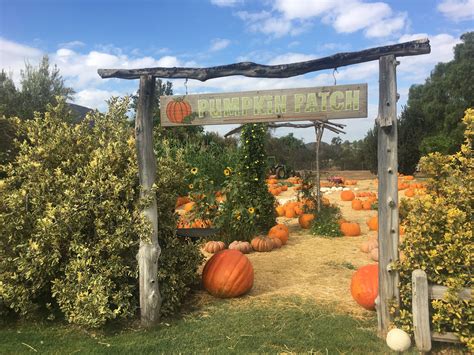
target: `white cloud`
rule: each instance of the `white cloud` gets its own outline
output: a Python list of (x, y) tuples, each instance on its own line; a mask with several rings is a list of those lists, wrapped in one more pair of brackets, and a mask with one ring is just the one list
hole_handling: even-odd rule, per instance
[(305, 54), (299, 53), (285, 53), (287, 54), (282, 54), (275, 57), (270, 60), (269, 65), (286, 64), (300, 62), (316, 59), (316, 56), (312, 55)]
[(385, 37), (390, 36), (406, 27), (407, 15), (403, 13), (395, 13), (387, 3), (381, 2), (366, 2), (359, 0), (323, 0), (319, 1), (309, 0), (276, 0), (271, 12), (263, 11), (256, 13), (251, 13), (243, 11), (237, 13), (251, 31), (259, 32), (276, 37), (281, 37), (288, 34), (293, 35), (307, 31), (312, 25), (314, 21), (318, 19), (323, 23), (332, 26), (338, 33), (351, 33), (362, 30), (367, 37)]
[(211, 41), (210, 51), (214, 52), (217, 51), (224, 49), (230, 45), (231, 41), (227, 39), (223, 39), (217, 38)]
[(440, 62), (447, 62), (453, 60), (453, 47), (457, 44), (461, 42), (461, 40), (448, 34), (429, 35), (425, 33), (420, 33), (418, 34), (404, 35), (399, 40), (400, 43), (422, 38), (429, 38), (431, 46), (431, 53), (424, 55), (405, 57), (401, 57), (398, 59), (401, 64), (397, 67), (397, 71), (403, 76), (404, 76), (412, 83), (422, 83), (430, 74), (436, 64)]
[(84, 45), (86, 44), (81, 41), (76, 40), (74, 41), (67, 42), (63, 43), (60, 43), (59, 46), (61, 48), (73, 48), (86, 46)]
[(242, 2), (242, 0), (211, 0), (211, 3), (217, 6), (222, 7), (232, 7)]
[(474, 20), (474, 0), (443, 0), (437, 7), (438, 11), (439, 11), (445, 16), (451, 20), (458, 22), (463, 21)]
[(125, 92), (111, 91), (96, 89), (85, 89), (78, 92), (74, 95), (74, 103), (80, 105), (88, 107), (88, 108), (97, 109), (101, 111), (105, 111), (107, 107), (106, 101), (112, 97), (110, 96), (123, 96), (127, 94)]
[(39, 49), (17, 43), (0, 37), (0, 68), (5, 70), (8, 73), (12, 73), (12, 78), (17, 85), (20, 80), (20, 70), (24, 69), (25, 62), (28, 62), (33, 65), (39, 62), (44, 53)]

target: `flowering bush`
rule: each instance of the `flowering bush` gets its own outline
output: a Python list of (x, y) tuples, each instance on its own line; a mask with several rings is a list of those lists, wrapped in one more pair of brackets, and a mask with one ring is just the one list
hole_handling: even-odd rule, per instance
[[(107, 320), (132, 316), (136, 313), (138, 297), (137, 265), (136, 258), (140, 238), (149, 235), (149, 229), (138, 210), (139, 200), (135, 140), (127, 118), (128, 100), (111, 99), (108, 113), (93, 112), (77, 125), (67, 124), (64, 102), (29, 121), (16, 121), (26, 138), (20, 145), (18, 154), (13, 162), (0, 167), (7, 177), (0, 182), (0, 312), (13, 311), (24, 316), (31, 315), (36, 309), (49, 310), (51, 318), (59, 309), (70, 323), (95, 327), (103, 325)], [(190, 284), (196, 281), (196, 271), (202, 257), (196, 247), (174, 237), (176, 221), (173, 210), (184, 167), (182, 156), (172, 155), (163, 144), (158, 156), (157, 186), (159, 221), (159, 239), (162, 249), (158, 278), (163, 296), (162, 313), (166, 314), (175, 310), (188, 290)]]
[(401, 308), (396, 322), (408, 331), (412, 330), (411, 299), (411, 272), (419, 268), (426, 272), (430, 283), (447, 286), (450, 292), (446, 299), (431, 301), (431, 321), (435, 332), (456, 332), (460, 337), (461, 341), (467, 344), (470, 349), (474, 350), (474, 341), (472, 324), (474, 316), (474, 301), (461, 301), (455, 295), (455, 291), (462, 287), (472, 287), (472, 260), (474, 242), (472, 220), (474, 204), (474, 163), (472, 152), (474, 129), (474, 109), (468, 109), (464, 118), (464, 122), (466, 126), (465, 141), (458, 153), (446, 156), (439, 153), (432, 153), (420, 160), (420, 169), (430, 177), (427, 186), (427, 193), (418, 198), (404, 203), (404, 212), (405, 238), (400, 247), (405, 259), (397, 265), (400, 275), (400, 288)]

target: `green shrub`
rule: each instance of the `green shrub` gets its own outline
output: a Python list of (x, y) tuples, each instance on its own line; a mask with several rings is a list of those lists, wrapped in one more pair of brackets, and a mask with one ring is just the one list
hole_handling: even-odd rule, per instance
[[(100, 326), (110, 319), (130, 317), (136, 313), (138, 296), (136, 255), (140, 238), (148, 235), (149, 228), (138, 211), (139, 200), (135, 141), (127, 119), (128, 100), (111, 99), (108, 113), (93, 112), (77, 125), (66, 124), (64, 102), (48, 110), (42, 118), (38, 113), (33, 121), (15, 122), (24, 129), (26, 139), (19, 145), (19, 152), (14, 161), (0, 168), (7, 176), (0, 184), (0, 295), (4, 310), (11, 310), (23, 316), (31, 315), (37, 309), (49, 309), (52, 315), (58, 309), (69, 322), (92, 327)], [(196, 270), (202, 257), (196, 247), (174, 237), (176, 221), (173, 209), (184, 166), (183, 157), (172, 153), (164, 146), (158, 158), (157, 188), (160, 232), (159, 239), (162, 247), (159, 274), (164, 301), (162, 308), (164, 314), (172, 312), (182, 300), (190, 284), (196, 280)]]
[(470, 109), (466, 113), (464, 121), (467, 127), (465, 133), (465, 142), (458, 153), (448, 156), (434, 153), (422, 158), (420, 162), (421, 170), (429, 176), (426, 195), (406, 202), (404, 223), (406, 227), (405, 238), (400, 248), (406, 258), (397, 265), (400, 272), (400, 289), (401, 307), (397, 321), (398, 325), (409, 331), (412, 330), (411, 299), (411, 272), (419, 268), (426, 272), (430, 283), (447, 286), (450, 292), (449, 296), (442, 300), (431, 301), (431, 314), (432, 330), (439, 332), (455, 332), (470, 349), (474, 350), (474, 341), (472, 324), (474, 317), (474, 302), (461, 300), (452, 294), (461, 287), (472, 287), (472, 260), (474, 241), (472, 223), (474, 203), (474, 162), (472, 154), (472, 146), (474, 130), (474, 110)]
[(333, 205), (327, 206), (322, 205), (320, 212), (314, 212), (316, 216), (312, 223), (311, 230), (311, 234), (324, 237), (340, 237), (343, 236), (338, 223), (338, 219), (342, 217), (341, 216), (340, 209), (336, 206)]

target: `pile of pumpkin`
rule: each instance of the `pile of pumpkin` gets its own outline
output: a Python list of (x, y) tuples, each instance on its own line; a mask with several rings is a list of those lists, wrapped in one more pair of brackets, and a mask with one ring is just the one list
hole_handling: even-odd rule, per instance
[[(353, 191), (349, 190), (345, 190), (341, 192), (340, 197), (342, 201), (351, 201), (352, 209), (357, 210), (371, 210), (373, 204), (377, 202), (377, 195), (372, 192), (360, 192), (356, 195)], [(364, 200), (360, 198), (368, 198)]]
[[(283, 224), (277, 224), (270, 229), (267, 236), (257, 236), (252, 239), (250, 243), (245, 241), (234, 241), (227, 247), (232, 250), (237, 250), (245, 254), (255, 251), (260, 252), (270, 252), (274, 249), (280, 248), (288, 242), (289, 236), (289, 230), (287, 226)], [(221, 241), (208, 241), (204, 246), (204, 251), (213, 254), (225, 249), (226, 247), (225, 243)]]
[[(289, 201), (282, 205), (277, 205), (276, 210), (278, 217), (294, 218), (298, 218), (299, 225), (304, 229), (310, 229), (311, 224), (315, 217), (315, 215), (311, 213), (304, 213), (305, 209), (308, 210), (315, 210), (315, 205), (314, 201), (310, 200), (303, 200), (299, 201)], [(322, 200), (322, 204), (326, 206), (330, 204), (329, 200), (323, 196)]]

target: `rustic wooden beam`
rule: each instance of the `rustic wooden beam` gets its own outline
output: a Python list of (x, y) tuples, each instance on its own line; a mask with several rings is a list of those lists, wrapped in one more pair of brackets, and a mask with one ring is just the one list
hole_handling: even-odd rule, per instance
[(397, 100), (396, 85), (396, 56), (390, 55), (380, 58), (379, 65), (380, 69), (379, 100), (378, 135), (378, 229), (379, 255), (379, 304), (378, 313), (380, 313), (378, 328), (380, 335), (384, 337), (388, 331), (391, 322), (390, 307), (399, 304), (399, 293), (398, 286), (399, 278), (398, 273), (392, 266), (398, 259), (399, 229), (398, 200), (397, 174), (398, 168), (397, 145), (397, 125), (396, 120), (397, 116), (396, 105)]
[(156, 325), (159, 320), (161, 301), (158, 282), (158, 261), (161, 251), (158, 241), (158, 224), (157, 205), (155, 193), (152, 190), (156, 176), (156, 161), (153, 148), (153, 123), (152, 106), (155, 88), (155, 78), (149, 75), (145, 75), (140, 78), (139, 94), (138, 98), (137, 115), (135, 122), (135, 130), (139, 172), (140, 192), (140, 198), (149, 199), (149, 204), (143, 209), (142, 213), (151, 225), (152, 230), (148, 240), (140, 240), (138, 256), (139, 272), (139, 284), (141, 320), (142, 327), (150, 327)]
[[(325, 128), (335, 133), (340, 134), (340, 133), (345, 134), (345, 133), (342, 129), (347, 125), (343, 124), (339, 124), (331, 122), (323, 121), (313, 121), (313, 123), (304, 124), (284, 123), (279, 124), (273, 123), (267, 123), (268, 128), (280, 128), (284, 127), (289, 128), (307, 128), (314, 127), (317, 125), (321, 125)], [(223, 136), (226, 138), (241, 131), (243, 127), (243, 125), (235, 128), (230, 131)]]
[(305, 74), (311, 72), (327, 69), (337, 68), (345, 66), (377, 60), (384, 56), (393, 55), (397, 57), (418, 55), (430, 53), (431, 49), (430, 44), (428, 39), (421, 39), (392, 45), (371, 48), (355, 52), (345, 52), (318, 59), (288, 64), (276, 65), (263, 65), (251, 62), (243, 62), (220, 66), (204, 68), (197, 68), (175, 67), (170, 68), (162, 67), (135, 69), (98, 69), (98, 74), (103, 78), (137, 79), (144, 75), (150, 75), (162, 78), (182, 78), (193, 79), (204, 81), (215, 78), (228, 76), (239, 75), (250, 77), (269, 78), (286, 78)]

